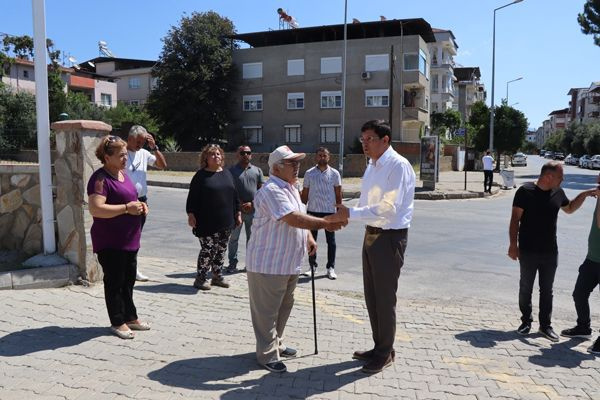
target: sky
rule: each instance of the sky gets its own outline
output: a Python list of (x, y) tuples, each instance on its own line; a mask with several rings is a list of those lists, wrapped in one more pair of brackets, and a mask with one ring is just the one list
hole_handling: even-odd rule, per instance
[[(344, 0), (289, 0), (285, 1), (263, 0), (258, 1), (220, 0), (93, 0), (46, 0), (46, 32), (58, 48), (80, 62), (99, 56), (98, 41), (103, 40), (117, 57), (155, 60), (160, 56), (163, 38), (172, 26), (177, 26), (183, 15), (212, 10), (232, 20), (238, 33), (258, 32), (278, 28), (277, 8), (281, 7), (296, 19), (301, 27), (341, 24), (344, 20)], [(506, 95), (506, 82), (520, 77), (524, 78), (509, 84), (509, 104), (523, 112), (528, 119), (530, 129), (538, 129), (551, 111), (568, 107), (570, 88), (587, 87), (594, 81), (600, 81), (600, 47), (594, 45), (592, 36), (582, 34), (576, 16), (582, 11), (585, 0), (524, 0), (496, 12), (496, 52), (495, 103), (499, 104)], [(510, 0), (372, 0), (368, 1), (348, 0), (348, 22), (355, 18), (363, 22), (379, 20), (381, 14), (388, 19), (423, 18), (433, 27), (452, 30), (459, 48), (455, 61), (465, 67), (479, 66), (488, 94), (488, 106), (491, 98), (493, 10), (510, 2)], [(0, 14), (0, 32), (13, 35), (33, 35), (31, 0), (13, 0)]]

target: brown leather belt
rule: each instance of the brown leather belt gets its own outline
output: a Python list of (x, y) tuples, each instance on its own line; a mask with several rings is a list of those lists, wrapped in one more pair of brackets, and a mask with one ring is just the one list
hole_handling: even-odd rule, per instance
[(407, 228), (399, 229), (383, 229), (378, 227), (368, 226), (367, 224), (366, 228), (366, 232), (370, 234), (377, 234), (385, 232), (400, 232), (407, 231)]

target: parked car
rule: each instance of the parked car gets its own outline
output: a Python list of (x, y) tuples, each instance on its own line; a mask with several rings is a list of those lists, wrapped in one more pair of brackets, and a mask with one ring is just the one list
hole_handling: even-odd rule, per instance
[(565, 157), (563, 153), (559, 152), (555, 152), (557, 153), (554, 153), (553, 159), (556, 160), (564, 160)]
[(521, 152), (517, 152), (519, 153), (514, 154), (511, 161), (511, 165), (514, 166), (527, 166), (527, 156)]
[(588, 164), (591, 157), (587, 155), (584, 155), (579, 158), (579, 167), (582, 168), (588, 168)]
[(544, 157), (546, 152), (546, 150), (545, 149), (541, 149), (539, 152), (539, 156)]
[(554, 155), (554, 152), (550, 151), (546, 151), (545, 155), (544, 156), (545, 158), (549, 158), (552, 159)]
[(565, 158), (564, 163), (570, 165), (578, 165), (579, 160), (579, 156), (575, 154), (570, 154), (566, 157)]
[(593, 169), (600, 169), (600, 154), (599, 154), (592, 156), (589, 162), (588, 163), (588, 168)]

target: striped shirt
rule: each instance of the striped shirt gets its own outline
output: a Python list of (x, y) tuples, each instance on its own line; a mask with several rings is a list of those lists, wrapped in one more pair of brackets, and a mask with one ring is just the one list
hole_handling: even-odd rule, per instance
[(301, 264), (307, 253), (307, 230), (292, 227), (280, 219), (293, 212), (305, 213), (306, 209), (300, 198), (298, 190), (291, 184), (275, 176), (271, 176), (257, 193), (254, 199), (255, 213), (252, 226), (252, 233), (247, 247), (246, 264), (247, 271), (258, 273), (277, 275), (292, 275), (301, 273)]
[(375, 163), (371, 159), (362, 178), (361, 193), (358, 205), (349, 209), (350, 220), (359, 220), (364, 222), (368, 225), (384, 229), (402, 229), (410, 227), (414, 207), (415, 175), (414, 170), (408, 160), (400, 155), (390, 146)]
[(309, 188), (307, 209), (311, 212), (324, 213), (336, 213), (336, 200), (334, 187), (341, 186), (341, 176), (337, 170), (328, 166), (323, 172), (316, 165), (305, 172), (303, 186), (305, 188)]

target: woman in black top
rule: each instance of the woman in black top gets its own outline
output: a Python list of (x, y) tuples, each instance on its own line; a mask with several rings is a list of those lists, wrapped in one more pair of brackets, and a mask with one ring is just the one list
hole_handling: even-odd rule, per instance
[[(186, 206), (186, 211), (188, 215), (188, 223), (193, 229), (194, 234), (199, 238), (201, 249), (198, 256), (197, 267), (197, 276), (193, 285), (196, 289), (205, 290), (210, 290), (212, 285), (226, 288), (230, 286), (223, 278), (221, 272), (223, 265), (224, 255), (231, 231), (234, 226), (241, 224), (241, 214), (238, 196), (232, 176), (228, 170), (224, 168), (224, 152), (218, 145), (210, 144), (203, 148), (200, 157), (200, 168), (194, 176), (190, 184)], [(206, 280), (209, 269), (212, 273), (211, 285)]]

